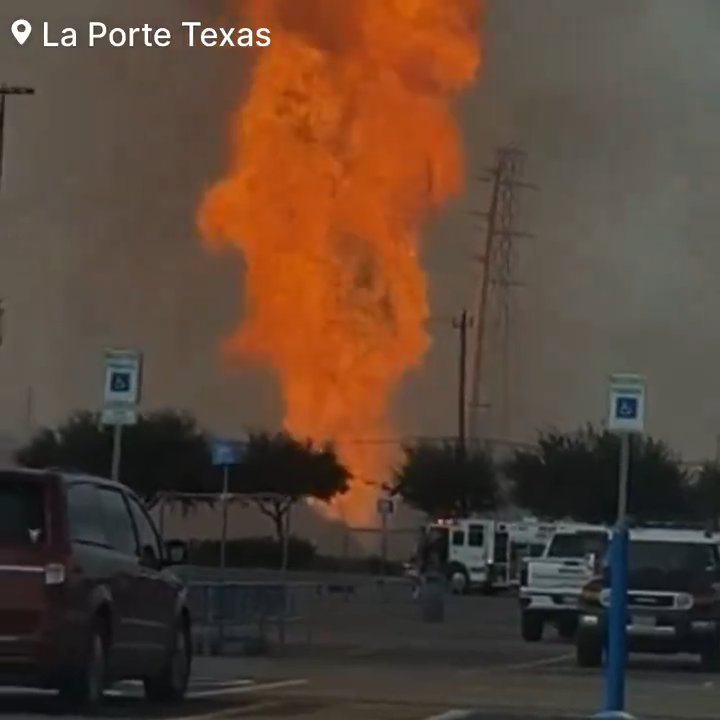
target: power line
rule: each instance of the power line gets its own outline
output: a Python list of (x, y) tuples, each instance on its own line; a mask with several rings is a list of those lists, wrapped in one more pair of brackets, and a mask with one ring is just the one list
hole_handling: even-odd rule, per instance
[(489, 327), (491, 296), (495, 296), (498, 306), (497, 321), (500, 338), (503, 372), (502, 408), (504, 432), (508, 431), (509, 396), (510, 324), (510, 288), (519, 286), (514, 277), (516, 256), (515, 239), (533, 237), (531, 233), (517, 231), (514, 227), (516, 207), (515, 192), (517, 188), (536, 188), (532, 184), (521, 181), (526, 155), (521, 149), (514, 147), (504, 147), (496, 150), (496, 163), (481, 180), (492, 183), (488, 212), (472, 212), (486, 222), (482, 251), (477, 259), (483, 266), (477, 290), (477, 302), (475, 343), (473, 356), (469, 405), (469, 435), (474, 438), (478, 435), (478, 415), (481, 408), (481, 399), (486, 361), (486, 346)]
[(459, 334), (458, 400), (457, 404), (458, 418), (457, 436), (458, 450), (461, 455), (465, 457), (466, 443), (466, 384), (467, 362), (467, 330), (472, 326), (473, 320), (469, 317), (466, 309), (463, 309), (459, 317), (453, 319), (452, 324)]

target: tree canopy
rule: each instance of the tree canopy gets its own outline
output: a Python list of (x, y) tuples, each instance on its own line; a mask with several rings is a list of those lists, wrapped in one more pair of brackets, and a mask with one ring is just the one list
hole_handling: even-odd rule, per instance
[(697, 516), (703, 520), (716, 521), (720, 518), (720, 465), (716, 462), (709, 462), (702, 466), (691, 488), (691, 500)]
[(403, 463), (394, 471), (393, 493), (400, 496), (410, 505), (432, 516), (461, 516), (495, 509), (499, 500), (499, 487), (494, 463), (490, 455), (478, 448), (461, 452), (456, 443), (445, 443), (441, 445), (426, 443), (405, 446)]
[[(543, 518), (570, 518), (590, 522), (612, 522), (617, 512), (620, 441), (617, 435), (587, 427), (576, 432), (564, 433), (553, 431), (540, 434), (537, 449), (517, 451), (503, 468), (512, 485), (514, 502)], [(628, 502), (628, 511), (631, 516), (646, 520), (673, 520), (690, 518), (694, 513), (689, 479), (677, 458), (665, 444), (648, 437), (639, 437), (632, 440)]]
[[(123, 428), (120, 479), (149, 503), (162, 491), (190, 492), (208, 491), (210, 456), (206, 440), (193, 418), (186, 414), (168, 411), (139, 416), (137, 424)], [(42, 428), (17, 454), (16, 459), (20, 465), (33, 468), (54, 468), (108, 477), (111, 470), (113, 438), (113, 430), (101, 424), (100, 418), (96, 413), (82, 412), (73, 415), (55, 430)]]
[(231, 492), (259, 496), (264, 494), (268, 497), (251, 498), (261, 512), (272, 520), (279, 541), (284, 539), (286, 517), (292, 505), (304, 498), (313, 498), (327, 502), (348, 490), (351, 474), (339, 460), (332, 444), (317, 445), (309, 440), (302, 441), (286, 433), (251, 433), (248, 438), (244, 456), (238, 465), (229, 469), (229, 488)]

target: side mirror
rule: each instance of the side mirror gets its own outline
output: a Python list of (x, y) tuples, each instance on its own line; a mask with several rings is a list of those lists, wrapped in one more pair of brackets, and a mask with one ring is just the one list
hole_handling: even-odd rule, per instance
[(179, 540), (170, 540), (165, 543), (165, 565), (183, 565), (187, 564), (189, 556), (189, 550), (188, 545), (186, 542)]

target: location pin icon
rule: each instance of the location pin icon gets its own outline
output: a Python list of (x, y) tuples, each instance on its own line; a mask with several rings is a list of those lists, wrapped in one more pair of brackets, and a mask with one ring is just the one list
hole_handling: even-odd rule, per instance
[(12, 24), (12, 33), (19, 45), (23, 46), (29, 38), (32, 32), (32, 25), (27, 20), (19, 19)]

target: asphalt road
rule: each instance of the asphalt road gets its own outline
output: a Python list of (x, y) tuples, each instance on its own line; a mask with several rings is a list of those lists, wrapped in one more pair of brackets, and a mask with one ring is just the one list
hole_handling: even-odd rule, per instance
[[(525, 644), (519, 637), (516, 600), (508, 597), (475, 597), (449, 598), (443, 624), (423, 624), (418, 606), (412, 603), (407, 588), (393, 587), (382, 595), (375, 586), (367, 586), (348, 596), (309, 597), (302, 610), (307, 621), (292, 627), (284, 652), (261, 658), (198, 658), (190, 698), (185, 706), (159, 713), (143, 703), (137, 687), (127, 687), (109, 698), (107, 716), (114, 718), (185, 718), (189, 720), (217, 720), (235, 718), (327, 720), (531, 720), (536, 718), (589, 717), (602, 707), (603, 673), (575, 668), (572, 645), (561, 642), (551, 630), (543, 643)], [(660, 658), (644, 656), (632, 659), (628, 677), (628, 710), (637, 717), (670, 720), (708, 720), (720, 717), (720, 676), (703, 674), (694, 658)], [(0, 697), (0, 720), (45, 717), (53, 711), (48, 698)]]

